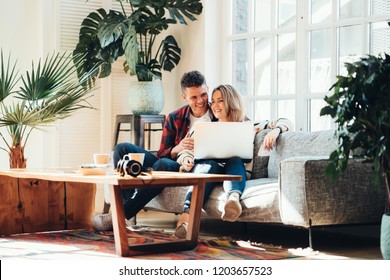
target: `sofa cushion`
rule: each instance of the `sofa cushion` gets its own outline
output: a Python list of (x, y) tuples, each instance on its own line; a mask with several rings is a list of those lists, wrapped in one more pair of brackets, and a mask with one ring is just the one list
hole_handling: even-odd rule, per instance
[(251, 175), (251, 179), (265, 178), (268, 177), (268, 167), (269, 157), (267, 156), (254, 156), (253, 161), (253, 166)]
[(261, 132), (256, 133), (254, 140), (254, 148), (253, 153), (254, 151), (254, 156), (258, 155), (260, 149), (263, 143), (264, 139), (264, 138), (269, 131), (271, 131), (270, 129), (266, 129), (264, 130), (259, 131)]
[(149, 202), (143, 209), (150, 210), (156, 210), (166, 212), (177, 213), (181, 213), (183, 210), (183, 204), (185, 200), (186, 195), (188, 191), (191, 186), (186, 187), (165, 187), (162, 192)]
[(270, 131), (270, 129), (266, 129), (256, 133), (254, 140), (254, 151), (252, 164), (253, 164), (251, 176), (250, 178), (253, 179), (264, 178), (268, 177), (268, 167), (269, 153), (266, 153), (262, 147), (265, 135)]
[(343, 224), (350, 224), (379, 223), (385, 208), (385, 198), (384, 188), (378, 189), (373, 185), (372, 176), (372, 164), (366, 162), (362, 159), (350, 159), (346, 170), (334, 181), (325, 174), (326, 167), (329, 162), (328, 158), (315, 157), (311, 156), (309, 157), (294, 157), (282, 161), (280, 165), (280, 210), (282, 219), (284, 224), (307, 227), (311, 226)]
[(271, 151), (268, 166), (268, 177), (274, 178), (278, 178), (279, 170), (279, 163), (283, 160), (287, 158), (299, 156), (324, 156), (329, 157), (330, 153), (337, 148), (337, 141), (334, 130), (324, 130), (326, 131), (311, 132), (293, 131), (282, 133), (278, 138), (276, 147)]
[[(261, 222), (267, 222), (271, 221), (277, 223), (281, 222), (279, 210), (279, 185), (277, 179), (269, 178), (262, 178), (247, 181), (245, 189), (241, 198), (241, 204), (243, 208), (243, 211), (238, 221), (244, 221), (248, 222), (252, 221)], [(223, 190), (222, 185), (213, 190), (204, 208), (208, 217), (218, 218), (221, 216), (226, 199), (226, 195)]]

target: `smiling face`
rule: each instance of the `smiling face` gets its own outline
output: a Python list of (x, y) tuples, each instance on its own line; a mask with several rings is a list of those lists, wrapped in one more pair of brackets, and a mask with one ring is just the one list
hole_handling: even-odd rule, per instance
[(189, 105), (191, 109), (191, 112), (194, 117), (201, 117), (207, 112), (208, 106), (207, 108), (208, 100), (208, 89), (206, 85), (204, 85), (197, 87), (195, 86), (191, 87), (187, 87), (183, 93), (182, 92), (182, 97)]
[(240, 122), (244, 120), (245, 116), (242, 98), (239, 93), (235, 88), (230, 85), (221, 85), (216, 88), (213, 91), (211, 99), (212, 99), (212, 103), (211, 107), (214, 115), (219, 121), (228, 122)]
[(218, 120), (224, 122), (229, 121), (228, 116), (227, 109), (225, 105), (224, 98), (223, 100), (222, 94), (220, 90), (216, 90), (212, 95), (212, 102), (211, 106), (213, 113)]

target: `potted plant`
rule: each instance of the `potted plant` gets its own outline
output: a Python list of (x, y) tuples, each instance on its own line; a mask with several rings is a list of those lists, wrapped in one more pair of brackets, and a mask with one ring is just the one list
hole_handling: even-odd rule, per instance
[(337, 80), (331, 89), (334, 89), (334, 94), (324, 99), (329, 104), (322, 109), (320, 115), (329, 115), (334, 118), (337, 125), (338, 148), (330, 156), (330, 163), (327, 168), (327, 174), (334, 178), (347, 167), (351, 153), (356, 152), (373, 164), (375, 186), (385, 186), (386, 200), (386, 206), (381, 225), (381, 246), (382, 254), (385, 259), (390, 259), (390, 144), (390, 56), (386, 54), (375, 56), (370, 55), (352, 63), (346, 63), (348, 76), (338, 76)]
[[(81, 55), (85, 58), (78, 62), (80, 76), (88, 72), (98, 63), (100, 64), (89, 82), (94, 83), (97, 78), (103, 78), (110, 75), (112, 64), (121, 56), (125, 57), (124, 71), (132, 75), (136, 75), (139, 82), (130, 84), (130, 94), (134, 96), (130, 105), (134, 114), (157, 114), (162, 110), (164, 102), (163, 89), (161, 82), (162, 70), (170, 71), (180, 62), (181, 50), (173, 35), (169, 35), (159, 42), (157, 39), (161, 32), (168, 29), (169, 25), (178, 23), (187, 24), (186, 19), (196, 20), (195, 15), (199, 15), (202, 11), (203, 7), (200, 0), (167, 0), (161, 1), (139, 0), (119, 0), (121, 7), (121, 11), (111, 10), (108, 13), (102, 8), (90, 13), (82, 22), (79, 34), (79, 41), (74, 51), (75, 55)], [(151, 99), (147, 99), (147, 93), (151, 93)], [(150, 83), (155, 80), (157, 84)], [(130, 10), (129, 15), (126, 10)], [(146, 90), (141, 93), (141, 89)], [(138, 104), (142, 108), (137, 108)]]
[[(56, 54), (48, 55), (44, 61), (39, 60), (38, 64), (35, 67), (33, 62), (31, 71), (26, 71), (25, 75), (20, 75), (16, 67), (17, 63), (11, 63), (10, 55), (7, 60), (3, 57), (3, 53), (1, 50), (0, 61), (0, 128), (6, 128), (0, 131), (0, 137), (6, 146), (0, 148), (7, 152), (9, 156), (10, 168), (25, 168), (27, 163), (24, 151), (30, 135), (33, 130), (61, 119), (68, 117), (75, 111), (84, 108), (92, 108), (86, 101), (91, 95), (91, 89), (86, 82), (90, 73), (86, 73), (77, 80), (76, 75), (76, 69), (73, 63), (73, 59), (78, 59), (70, 54)], [(19, 88), (15, 89), (19, 83)]]

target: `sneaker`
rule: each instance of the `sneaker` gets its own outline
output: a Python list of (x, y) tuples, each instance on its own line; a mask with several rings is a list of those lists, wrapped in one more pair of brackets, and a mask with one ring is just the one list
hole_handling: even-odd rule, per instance
[(224, 206), (224, 209), (221, 218), (222, 220), (230, 222), (234, 222), (238, 219), (241, 214), (242, 210), (242, 207), (240, 203), (240, 195), (237, 193), (233, 193), (231, 194), (230, 194)]
[(109, 231), (113, 229), (112, 221), (112, 217), (111, 214), (96, 214), (91, 217), (91, 219), (92, 225), (95, 231)]
[(136, 226), (137, 222), (136, 221), (136, 216), (133, 217), (129, 219), (125, 219), (126, 223), (127, 228), (128, 227), (132, 227)]
[(185, 239), (187, 234), (188, 224), (187, 222), (185, 222), (181, 223), (176, 229), (175, 232), (175, 236), (179, 238), (180, 239)]
[(181, 239), (185, 239), (187, 234), (188, 227), (189, 215), (187, 212), (183, 212), (180, 217), (179, 221), (177, 222), (177, 226), (175, 232), (175, 236)]

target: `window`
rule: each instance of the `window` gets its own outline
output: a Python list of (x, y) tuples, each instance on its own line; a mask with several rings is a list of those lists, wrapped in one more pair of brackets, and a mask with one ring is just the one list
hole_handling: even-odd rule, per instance
[(231, 58), (225, 68), (230, 70), (228, 79), (241, 92), (245, 99), (248, 117), (255, 120), (270, 119), (278, 117), (287, 117), (295, 123), (297, 130), (312, 131), (332, 128), (334, 122), (328, 117), (320, 117), (319, 112), (325, 104), (324, 96), (330, 94), (329, 90), (337, 75), (346, 75), (345, 62), (352, 62), (367, 54), (390, 53), (390, 27), (386, 24), (390, 19), (390, 0), (307, 0), (303, 1), (289, 0), (230, 0), (228, 9), (230, 16), (226, 16), (228, 29), (226, 36), (228, 41), (227, 48), (231, 49)]

